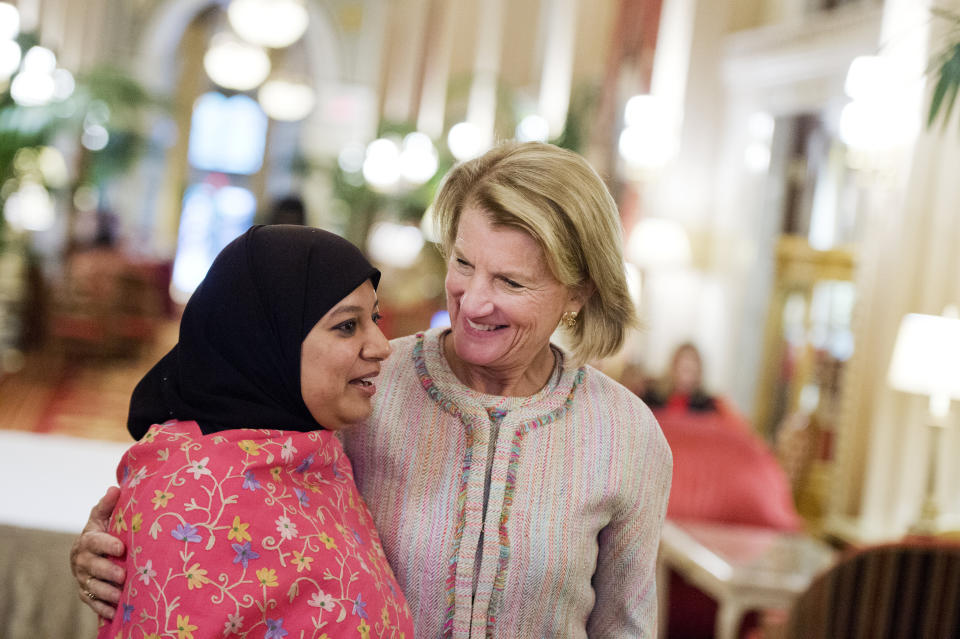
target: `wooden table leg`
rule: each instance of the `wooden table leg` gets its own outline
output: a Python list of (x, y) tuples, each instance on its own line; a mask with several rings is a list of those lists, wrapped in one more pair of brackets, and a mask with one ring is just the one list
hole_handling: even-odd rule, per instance
[(715, 635), (716, 639), (736, 639), (743, 616), (746, 611), (739, 602), (727, 600), (718, 602), (718, 612), (716, 622)]
[(666, 639), (667, 635), (667, 627), (669, 604), (669, 569), (665, 562), (659, 557), (656, 566), (656, 583), (658, 604), (657, 617), (657, 623), (658, 631), (657, 636), (661, 639)]

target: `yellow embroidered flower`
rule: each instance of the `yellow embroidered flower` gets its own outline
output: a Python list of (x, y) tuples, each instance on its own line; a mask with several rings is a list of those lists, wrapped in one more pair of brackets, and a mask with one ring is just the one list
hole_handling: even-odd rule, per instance
[(199, 563), (196, 563), (188, 569), (185, 575), (188, 582), (188, 589), (192, 590), (195, 588), (201, 588), (204, 582), (207, 581), (206, 577), (207, 571), (200, 568)]
[(155, 497), (150, 500), (154, 505), (154, 510), (161, 508), (166, 508), (169, 500), (174, 497), (173, 493), (168, 492), (159, 490), (155, 490)]
[(155, 633), (152, 633), (145, 636), (144, 639), (162, 639), (159, 635)]
[(337, 546), (335, 541), (325, 533), (320, 533), (318, 538), (320, 542), (324, 544), (328, 550), (336, 548)]
[(241, 523), (239, 516), (235, 516), (232, 525), (228, 534), (228, 540), (236, 539), (239, 542), (250, 541), (251, 537), (247, 530), (250, 524), (248, 523)]
[(256, 456), (260, 454), (260, 450), (261, 446), (252, 440), (243, 440), (238, 442), (238, 446), (244, 451), (251, 455)]
[(142, 526), (143, 518), (142, 513), (137, 513), (133, 516), (131, 524), (132, 532), (136, 533), (139, 532)]
[(262, 568), (256, 571), (255, 573), (260, 584), (265, 587), (276, 587), (278, 584), (277, 576), (274, 569)]
[(270, 469), (270, 472), (274, 479), (274, 480), (279, 482), (281, 478), (281, 474), (282, 468), (277, 466)]
[(369, 639), (369, 635), (370, 627), (367, 625), (366, 620), (362, 619), (357, 629), (359, 632), (362, 639)]
[(311, 557), (305, 556), (295, 550), (293, 552), (294, 557), (293, 561), (297, 566), (297, 573), (301, 572), (305, 569), (309, 571), (311, 567), (310, 565), (313, 560), (315, 560)]
[(114, 530), (119, 533), (127, 530), (127, 525), (125, 521), (123, 511), (117, 511), (115, 519)]
[(156, 438), (157, 432), (155, 429), (151, 428), (143, 437), (141, 440), (143, 442), (151, 442)]
[(388, 607), (384, 606), (381, 613), (381, 619), (384, 626), (389, 626), (390, 618)]
[(192, 632), (198, 629), (196, 626), (189, 623), (189, 615), (185, 616), (177, 615), (177, 625), (178, 639), (194, 639)]

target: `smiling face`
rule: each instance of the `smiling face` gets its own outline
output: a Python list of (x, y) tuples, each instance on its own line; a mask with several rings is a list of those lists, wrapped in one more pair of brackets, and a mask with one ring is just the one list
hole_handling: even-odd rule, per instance
[(336, 430), (356, 424), (369, 416), (372, 409), (371, 399), (376, 389), (371, 379), (380, 372), (380, 364), (390, 353), (389, 343), (377, 325), (379, 317), (376, 293), (369, 279), (343, 299), (320, 319), (304, 340), (301, 347), (301, 391), (304, 402), (315, 420), (327, 429)]
[(455, 241), (449, 256), (446, 280), (446, 293), (455, 355), (469, 368), (514, 375), (549, 358), (552, 364), (549, 340), (563, 313), (568, 310), (579, 311), (582, 305), (576, 294), (557, 280), (548, 268), (542, 248), (532, 236), (519, 229), (493, 225), (488, 215), (476, 205), (465, 206), (460, 217)]

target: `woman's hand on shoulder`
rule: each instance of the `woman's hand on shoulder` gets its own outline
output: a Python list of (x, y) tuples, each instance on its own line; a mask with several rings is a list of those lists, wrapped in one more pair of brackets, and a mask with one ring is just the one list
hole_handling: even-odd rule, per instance
[(74, 542), (70, 553), (71, 569), (79, 587), (78, 596), (99, 615), (108, 619), (113, 619), (121, 592), (120, 588), (125, 580), (125, 570), (113, 562), (109, 557), (121, 557), (125, 550), (122, 542), (107, 532), (111, 515), (120, 495), (120, 489), (112, 486), (92, 509), (88, 521), (81, 534)]

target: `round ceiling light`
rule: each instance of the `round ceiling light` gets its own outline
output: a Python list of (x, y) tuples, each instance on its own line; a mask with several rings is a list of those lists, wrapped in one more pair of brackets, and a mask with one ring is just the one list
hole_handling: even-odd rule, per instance
[(271, 67), (269, 57), (261, 47), (241, 41), (225, 33), (215, 35), (203, 59), (204, 68), (211, 80), (222, 87), (239, 91), (247, 91), (259, 86), (269, 74)]
[(315, 103), (315, 97), (312, 88), (305, 84), (300, 82), (278, 79), (271, 79), (264, 83), (258, 92), (258, 100), (265, 113), (272, 119), (280, 121), (297, 121), (303, 119), (313, 110)]
[(20, 15), (18, 9), (8, 2), (0, 2), (0, 40), (13, 40), (20, 34)]
[(305, 31), (309, 20), (307, 11), (303, 3), (297, 0), (232, 0), (228, 8), (228, 18), (231, 26), (238, 35), (249, 42), (263, 46), (274, 48), (282, 48), (288, 46), (299, 39)]

